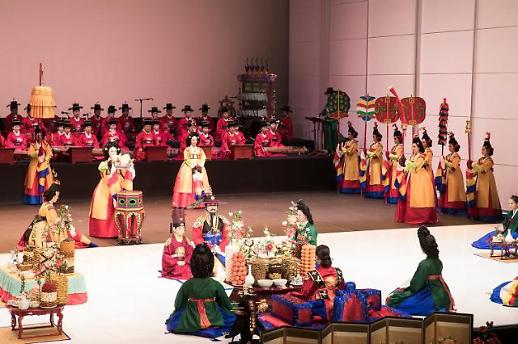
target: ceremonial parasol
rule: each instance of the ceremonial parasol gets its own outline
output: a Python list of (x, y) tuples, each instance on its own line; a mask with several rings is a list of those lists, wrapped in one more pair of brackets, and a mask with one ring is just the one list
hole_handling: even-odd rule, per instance
[(39, 69), (39, 86), (34, 87), (32, 88), (30, 106), (31, 104), (31, 116), (35, 118), (41, 118), (43, 119), (54, 118), (55, 116), (56, 105), (51, 87), (47, 86), (43, 86), (43, 80), (42, 82), (43, 72), (43, 68), (40, 62)]
[(388, 96), (377, 98), (375, 104), (376, 120), (381, 123), (386, 123), (386, 135), (387, 141), (386, 150), (388, 153), (389, 137), (389, 125), (396, 122), (399, 118), (398, 103), (396, 97), (392, 97)]
[(337, 131), (336, 133), (338, 142), (340, 139), (340, 123), (339, 125), (340, 120), (348, 116), (348, 112), (350, 108), (350, 98), (346, 92), (338, 90), (334, 90), (328, 97), (326, 105), (327, 110), (329, 114), (329, 118), (334, 119), (338, 121)]
[(369, 94), (362, 96), (358, 99), (357, 104), (357, 112), (358, 116), (364, 121), (364, 151), (367, 151), (366, 145), (367, 145), (366, 141), (367, 133), (367, 122), (374, 118), (376, 113), (375, 101), (376, 97), (369, 96)]

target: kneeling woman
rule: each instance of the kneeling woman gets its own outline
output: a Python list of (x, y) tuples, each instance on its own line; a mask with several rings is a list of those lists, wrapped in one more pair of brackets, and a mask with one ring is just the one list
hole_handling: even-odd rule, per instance
[(389, 306), (406, 313), (414, 315), (428, 315), (436, 311), (450, 311), (454, 310), (454, 301), (447, 285), (442, 276), (443, 265), (439, 258), (439, 253), (438, 246), (434, 237), (426, 227), (422, 226), (418, 229), (417, 233), (421, 247), (427, 257), (419, 263), (418, 267), (411, 280), (409, 286), (399, 288), (393, 291), (388, 297), (386, 303)]
[(299, 296), (306, 300), (319, 300), (319, 302), (314, 302), (312, 306), (313, 314), (319, 316), (324, 320), (330, 321), (332, 318), (334, 301), (337, 290), (344, 289), (345, 285), (342, 272), (339, 268), (332, 267), (332, 261), (330, 257), (330, 250), (328, 246), (324, 245), (319, 245), (316, 249), (317, 261), (318, 265), (317, 269), (308, 273), (308, 279), (305, 280), (300, 293), (295, 293), (292, 295)]
[(472, 243), (472, 246), (479, 249), (490, 249), (490, 244), (495, 236), (501, 234), (503, 240), (510, 235), (514, 239), (518, 239), (518, 195), (512, 195), (509, 200), (509, 206), (508, 211), (503, 221), (502, 226), (502, 230), (495, 230), (488, 233), (476, 241)]
[(222, 336), (224, 332), (228, 332), (235, 321), (235, 316), (232, 310), (231, 302), (221, 284), (215, 280), (211, 278), (214, 265), (214, 257), (209, 247), (205, 244), (198, 244), (194, 250), (190, 263), (192, 273), (193, 277), (184, 283), (178, 292), (175, 301), (175, 309), (166, 322), (167, 330), (171, 332), (185, 334), (190, 334), (212, 338)]

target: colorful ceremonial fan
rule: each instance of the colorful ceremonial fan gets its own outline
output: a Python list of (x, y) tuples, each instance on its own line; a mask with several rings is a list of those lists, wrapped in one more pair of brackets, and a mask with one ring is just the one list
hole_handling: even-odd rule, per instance
[(350, 97), (343, 91), (336, 90), (328, 96), (326, 107), (329, 113), (329, 117), (336, 119), (340, 119), (348, 116), (348, 112), (350, 108)]
[(373, 118), (375, 117), (376, 111), (375, 100), (376, 98), (367, 94), (367, 95), (362, 96), (358, 99), (357, 104), (357, 111), (358, 117), (359, 117), (364, 121), (369, 121)]
[(399, 118), (399, 113), (397, 105), (397, 101), (395, 97), (384, 96), (386, 97), (381, 97), (376, 99), (375, 104), (375, 109), (376, 115), (375, 113), (376, 120), (382, 123), (389, 124), (397, 122)]
[(426, 103), (424, 99), (420, 97), (410, 96), (412, 97), (402, 98), (401, 103), (404, 111), (400, 115), (400, 119), (403, 126), (412, 125), (410, 126), (415, 126), (421, 123), (425, 120), (426, 114)]

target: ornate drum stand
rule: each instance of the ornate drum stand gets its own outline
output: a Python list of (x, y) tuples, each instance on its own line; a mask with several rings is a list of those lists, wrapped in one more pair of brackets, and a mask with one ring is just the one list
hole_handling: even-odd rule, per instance
[(123, 245), (128, 244), (140, 244), (142, 241), (142, 228), (145, 217), (145, 213), (143, 205), (142, 191), (134, 191), (122, 191), (117, 194), (117, 205), (114, 218), (118, 231), (118, 243)]

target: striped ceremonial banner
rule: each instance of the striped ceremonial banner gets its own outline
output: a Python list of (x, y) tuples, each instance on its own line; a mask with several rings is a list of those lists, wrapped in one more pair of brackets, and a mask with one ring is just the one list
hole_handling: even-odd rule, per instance
[(375, 115), (375, 99), (377, 98), (367, 95), (360, 97), (357, 102), (357, 113), (360, 118), (365, 121), (370, 121)]

